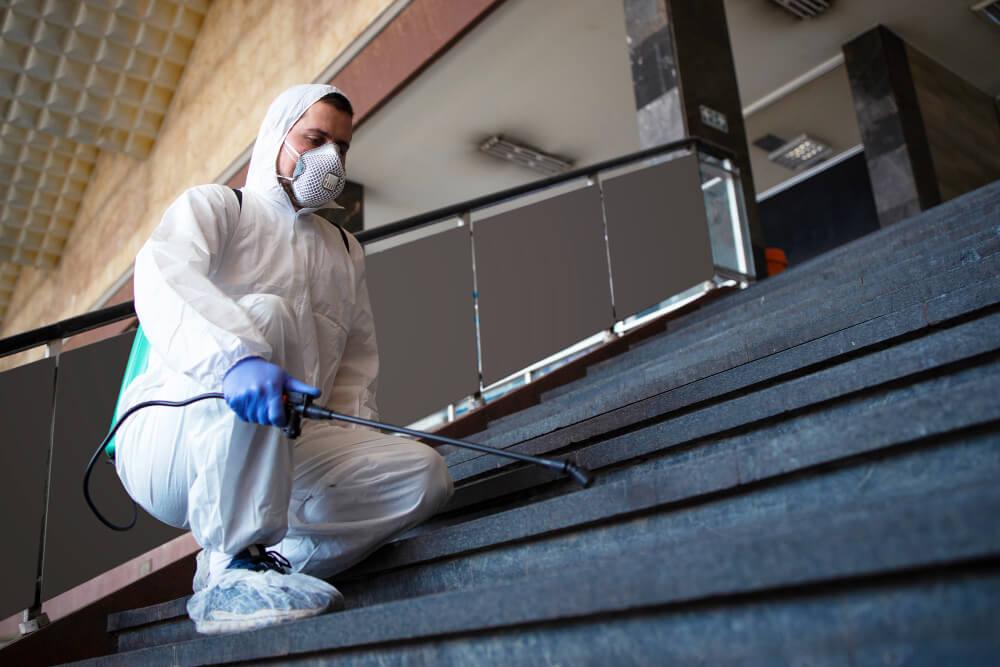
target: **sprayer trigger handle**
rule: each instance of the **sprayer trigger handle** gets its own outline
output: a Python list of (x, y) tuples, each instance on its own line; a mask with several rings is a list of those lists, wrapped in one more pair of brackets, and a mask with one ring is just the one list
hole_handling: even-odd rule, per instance
[(304, 405), (307, 404), (310, 397), (301, 393), (288, 391), (283, 394), (283, 400), (285, 407), (287, 417), (287, 421), (283, 431), (288, 438), (293, 439), (297, 438), (301, 433), (302, 410)]

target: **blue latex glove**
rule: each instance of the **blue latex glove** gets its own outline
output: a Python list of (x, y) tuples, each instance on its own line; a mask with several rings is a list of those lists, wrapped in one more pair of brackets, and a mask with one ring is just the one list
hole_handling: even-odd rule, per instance
[(228, 405), (242, 420), (253, 423), (283, 427), (288, 422), (282, 395), (287, 391), (294, 391), (317, 397), (321, 394), (320, 389), (307, 384), (287, 374), (282, 368), (259, 357), (249, 357), (238, 362), (227, 371), (223, 381), (223, 394)]

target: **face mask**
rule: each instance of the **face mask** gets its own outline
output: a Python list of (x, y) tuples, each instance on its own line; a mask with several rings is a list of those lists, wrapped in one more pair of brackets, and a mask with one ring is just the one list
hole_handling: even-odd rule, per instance
[(278, 175), (278, 178), (289, 181), (294, 198), (300, 206), (308, 208), (319, 208), (332, 202), (342, 193), (346, 183), (346, 175), (336, 144), (328, 143), (300, 154), (286, 141), (283, 147), (297, 159), (292, 178)]

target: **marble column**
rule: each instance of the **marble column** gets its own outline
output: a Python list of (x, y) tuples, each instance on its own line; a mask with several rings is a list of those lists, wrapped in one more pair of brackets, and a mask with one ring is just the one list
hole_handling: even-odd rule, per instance
[(645, 148), (675, 141), (686, 136), (698, 136), (732, 151), (742, 179), (744, 200), (758, 278), (766, 277), (766, 267), (747, 142), (723, 0), (623, 0), (641, 147)]
[(921, 211), (1000, 178), (1000, 127), (993, 99), (910, 45), (884, 26), (878, 26), (844, 45), (843, 50), (880, 224), (886, 226), (904, 220)]

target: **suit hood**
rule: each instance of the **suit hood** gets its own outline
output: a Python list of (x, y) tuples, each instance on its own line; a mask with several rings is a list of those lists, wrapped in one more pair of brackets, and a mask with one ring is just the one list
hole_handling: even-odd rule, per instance
[(277, 161), (278, 153), (289, 131), (308, 109), (313, 104), (326, 95), (336, 93), (347, 96), (335, 86), (320, 84), (304, 84), (294, 86), (281, 93), (271, 104), (260, 128), (251, 156), (249, 170), (245, 187), (268, 198), (283, 203), (291, 203), (277, 176)]

